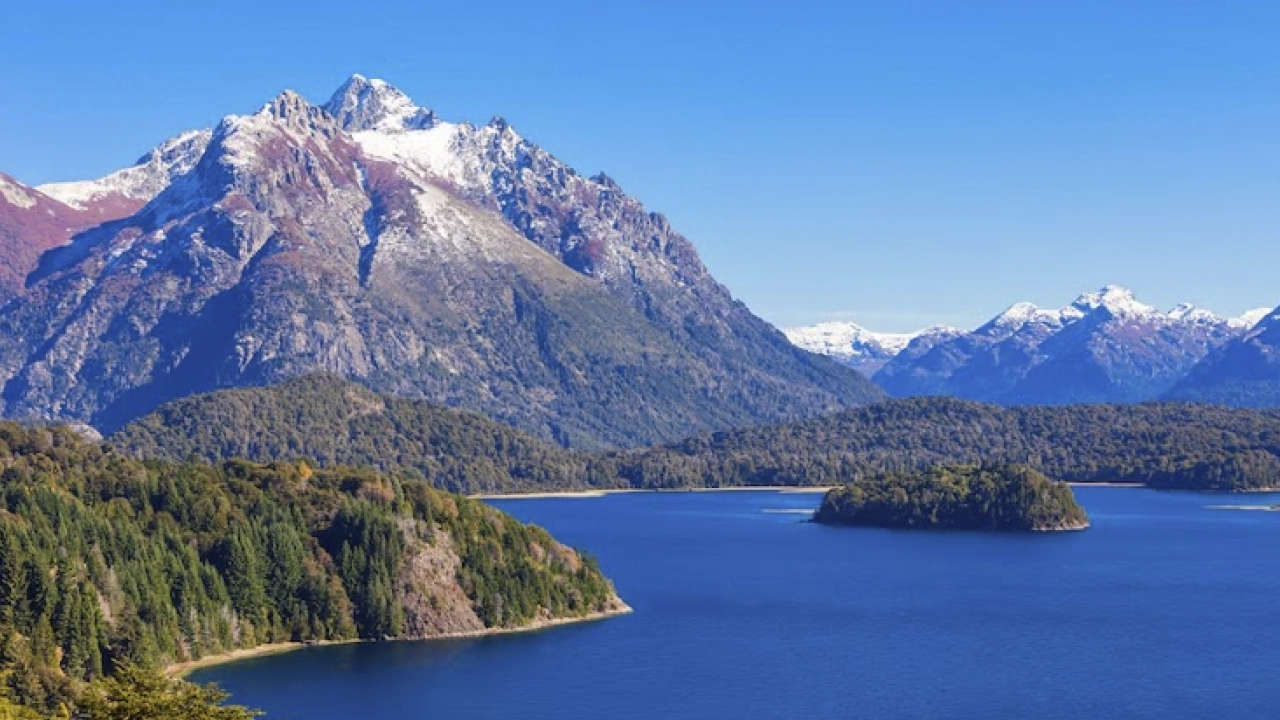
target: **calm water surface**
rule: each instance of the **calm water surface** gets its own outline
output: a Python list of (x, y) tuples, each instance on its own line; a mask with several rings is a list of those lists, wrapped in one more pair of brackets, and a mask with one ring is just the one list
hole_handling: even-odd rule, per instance
[(1248, 496), (1242, 499), (1130, 489), (1077, 489), (1095, 525), (1087, 532), (1029, 536), (910, 532), (822, 527), (801, 522), (820, 496), (766, 492), (615, 495), (603, 498), (496, 501), (495, 505), (595, 554), (636, 613), (626, 617), (532, 634), (474, 640), (320, 648), (209, 669), (194, 679), (219, 682), (241, 701), (283, 720), (546, 719), (806, 718), (1001, 718), (1247, 719), (1280, 717), (1280, 622), (1280, 514), (1211, 508), (1222, 503), (1270, 504), (1280, 496)]

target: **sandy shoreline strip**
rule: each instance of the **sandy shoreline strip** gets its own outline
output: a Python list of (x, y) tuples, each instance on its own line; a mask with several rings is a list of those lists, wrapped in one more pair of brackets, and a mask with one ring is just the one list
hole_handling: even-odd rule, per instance
[(642, 492), (637, 490), (621, 489), (603, 489), (599, 490), (565, 491), (555, 491), (520, 493), (474, 494), (467, 497), (478, 500), (497, 499), (561, 499), (598, 498), (618, 494)]
[(658, 493), (709, 493), (732, 492), (775, 492), (783, 494), (815, 494), (828, 492), (833, 486), (736, 486), (730, 487), (648, 489), (601, 489), (577, 491), (563, 491), (514, 493), (475, 494), (467, 497), (479, 500), (497, 499), (501, 500), (516, 499), (575, 499), (596, 498), (621, 494)]
[[(550, 499), (582, 499), (597, 498), (620, 494), (655, 493), (710, 493), (733, 492), (776, 492), (782, 494), (823, 494), (837, 486), (737, 486), (731, 487), (682, 488), (662, 489), (599, 489), (576, 491), (560, 491), (517, 493), (474, 494), (468, 497), (479, 500)], [(1067, 482), (1072, 487), (1125, 488), (1146, 488), (1145, 484), (1138, 482)]]
[(303, 642), (289, 642), (265, 644), (251, 648), (244, 648), (172, 664), (164, 668), (164, 673), (171, 677), (182, 678), (197, 670), (244, 660), (286, 653), (306, 648), (333, 646), (366, 642), (359, 639)]
[(542, 620), (517, 628), (492, 628), (475, 631), (445, 634), (422, 638), (409, 638), (380, 641), (357, 639), (330, 641), (296, 642), (274, 643), (207, 656), (194, 660), (171, 664), (163, 670), (169, 677), (182, 678), (197, 670), (255, 658), (264, 657), (310, 648), (344, 645), (371, 642), (428, 642), (440, 640), (466, 639), (534, 632), (562, 626), (599, 621), (632, 613), (631, 607), (623, 603), (616, 609), (578, 617)]

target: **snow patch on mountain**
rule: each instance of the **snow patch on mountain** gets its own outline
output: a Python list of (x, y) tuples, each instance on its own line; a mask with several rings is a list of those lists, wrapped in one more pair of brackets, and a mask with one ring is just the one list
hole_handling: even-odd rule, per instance
[(4, 175), (0, 175), (0, 196), (8, 203), (22, 209), (28, 209), (35, 206), (39, 200), (26, 187), (11, 181)]
[[(587, 178), (517, 133), (508, 122), (497, 116), (484, 126), (433, 121), (428, 128), (400, 127), (405, 108), (389, 113), (366, 104), (352, 108), (345, 126), (368, 157), (394, 164), (402, 174), (420, 184), (435, 184), (468, 201), (499, 212), (519, 233), (579, 272), (625, 291), (638, 282), (660, 282), (680, 287), (703, 280), (706, 271), (681, 238), (674, 238), (666, 219), (647, 211), (606, 177)], [(352, 93), (341, 91), (329, 107), (341, 106)], [(384, 92), (395, 90), (385, 85)]]
[(1228, 323), (1234, 328), (1245, 330), (1251, 329), (1258, 325), (1272, 315), (1276, 310), (1269, 308), (1259, 308), (1247, 312), (1238, 317), (1228, 320)]
[(1167, 317), (1172, 321), (1210, 323), (1221, 322), (1222, 318), (1210, 311), (1195, 306), (1189, 303), (1180, 303), (1167, 313)]
[(501, 162), (537, 152), (504, 120), (496, 118), (486, 126), (478, 127), (468, 123), (450, 123), (439, 120), (432, 111), (418, 106), (401, 91), (385, 82), (356, 75), (337, 91), (325, 107), (352, 136), (366, 154), (373, 158), (392, 162), (420, 180), (442, 181), (458, 189), (487, 192), (491, 189), (492, 173)]
[(425, 183), (413, 194), (419, 211), (418, 223), (410, 228), (413, 246), (394, 249), (380, 247), (380, 251), (407, 255), (436, 253), (442, 258), (500, 265), (522, 265), (529, 262), (551, 261), (545, 254), (498, 217), (452, 195), (439, 187)]
[(553, 168), (556, 175), (563, 178), (574, 174), (569, 168), (526, 141), (504, 121), (497, 119), (488, 125), (477, 127), (468, 123), (451, 123), (437, 120), (428, 128), (390, 131), (379, 129), (354, 132), (353, 138), (365, 154), (373, 158), (392, 162), (420, 182), (442, 182), (473, 197), (493, 198), (497, 193), (495, 174), (505, 168), (521, 168), (536, 154), (538, 162)]
[[(1280, 308), (1266, 311), (1259, 320), (1247, 328), (1242, 340), (1248, 341), (1253, 340), (1263, 335), (1269, 334), (1274, 330), (1280, 326)], [(1255, 314), (1259, 311), (1254, 311), (1249, 314)]]
[(212, 135), (210, 129), (185, 132), (165, 142), (138, 160), (136, 164), (96, 180), (44, 184), (37, 187), (39, 191), (74, 208), (82, 210), (99, 200), (116, 197), (143, 202), (151, 200), (168, 186), (172, 180), (190, 171), (203, 155)]
[(1160, 314), (1155, 308), (1138, 301), (1131, 290), (1117, 285), (1108, 285), (1096, 292), (1083, 294), (1074, 301), (1070, 307), (1086, 314), (1102, 309), (1118, 317), (1145, 318), (1156, 316)]
[(438, 121), (432, 128), (422, 130), (391, 133), (376, 130), (357, 132), (352, 136), (368, 156), (377, 159), (386, 160), (413, 172), (419, 180), (437, 179), (461, 186), (472, 186), (478, 182), (481, 169), (477, 158), (465, 158), (459, 151), (461, 135), (466, 126)]
[(1011, 306), (984, 325), (980, 326), (975, 332), (988, 336), (1006, 336), (1017, 332), (1030, 325), (1041, 325), (1057, 328), (1077, 319), (1083, 314), (1078, 309), (1072, 306), (1058, 310), (1049, 310), (1043, 309), (1029, 302), (1019, 302)]

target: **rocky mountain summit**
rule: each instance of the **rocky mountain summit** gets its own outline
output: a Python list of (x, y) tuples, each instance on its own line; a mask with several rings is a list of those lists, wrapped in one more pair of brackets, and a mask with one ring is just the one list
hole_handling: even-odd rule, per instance
[(606, 177), (584, 178), (498, 119), (484, 126), (446, 123), (385, 82), (354, 76), (322, 107), (286, 91), (252, 115), (227, 117), (210, 131), (194, 131), (165, 143), (135, 166), (95, 181), (44, 186), (41, 195), (71, 211), (125, 214), (49, 242), (9, 305), (0, 314), (0, 383), (6, 416), (81, 420), (109, 430), (171, 399), (210, 389), (265, 384), (319, 370), (358, 380), (377, 390), (475, 409), (561, 444), (585, 447), (621, 446), (675, 439), (694, 432), (815, 415), (877, 398), (880, 393), (855, 371), (802, 351), (739, 303), (708, 273), (689, 242)]

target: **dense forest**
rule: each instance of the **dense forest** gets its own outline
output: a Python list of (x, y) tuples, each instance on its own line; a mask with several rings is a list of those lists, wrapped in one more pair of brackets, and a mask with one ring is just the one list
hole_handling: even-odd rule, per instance
[(621, 609), (620, 601), (593, 561), (559, 544), (540, 528), (526, 526), (484, 504), (371, 470), (317, 469), (298, 461), (261, 464), (237, 460), (214, 465), (201, 462), (138, 461), (62, 428), (26, 429), (4, 422), (0, 434), (0, 698), (47, 714), (83, 701), (92, 681), (126, 665), (148, 668), (270, 642), (418, 637), (524, 626), (549, 618), (578, 617)]
[(1027, 465), (1049, 476), (1077, 482), (1141, 482), (1157, 488), (1226, 491), (1241, 491), (1280, 487), (1280, 413), (1190, 404), (1107, 405), (1009, 408), (944, 398), (915, 398), (877, 404), (818, 419), (701, 436), (673, 445), (613, 456), (620, 478), (636, 487), (681, 487), (703, 485), (835, 485), (882, 473), (917, 470), (940, 464), (1009, 463)]
[(956, 529), (998, 531), (1035, 531), (1080, 529), (1088, 526), (1088, 519), (1067, 484), (1051, 481), (1042, 474), (1024, 466), (1002, 465), (940, 466), (924, 470), (877, 475), (828, 491), (814, 517), (814, 521), (825, 524), (924, 529)]
[(1113, 405), (1009, 408), (944, 398), (917, 398), (885, 402), (813, 420), (704, 435), (663, 447), (592, 455), (551, 446), (473, 413), (437, 407), (424, 401), (387, 398), (332, 376), (307, 376), (277, 387), (212, 393), (172, 403), (109, 438), (112, 444), (134, 457), (201, 458), (215, 462), (242, 456), (258, 461), (309, 459), (321, 465), (367, 466), (423, 480), (441, 489), (471, 493), (623, 487), (642, 488), (772, 485), (836, 485), (870, 474), (919, 469), (941, 464), (997, 462), (1023, 464), (1067, 481), (1138, 481), (1158, 488), (1233, 491), (1280, 487), (1280, 413), (1191, 404)]
[(426, 401), (382, 396), (333, 375), (313, 374), (272, 387), (221, 391), (174, 401), (112, 435), (111, 443), (134, 457), (179, 460), (196, 457), (215, 462), (238, 457), (262, 461), (308, 458), (323, 466), (339, 465), (369, 467), (423, 480), (440, 489), (469, 493), (533, 491), (543, 489), (583, 489), (617, 482), (599, 457), (548, 444), (474, 412), (441, 407)]

